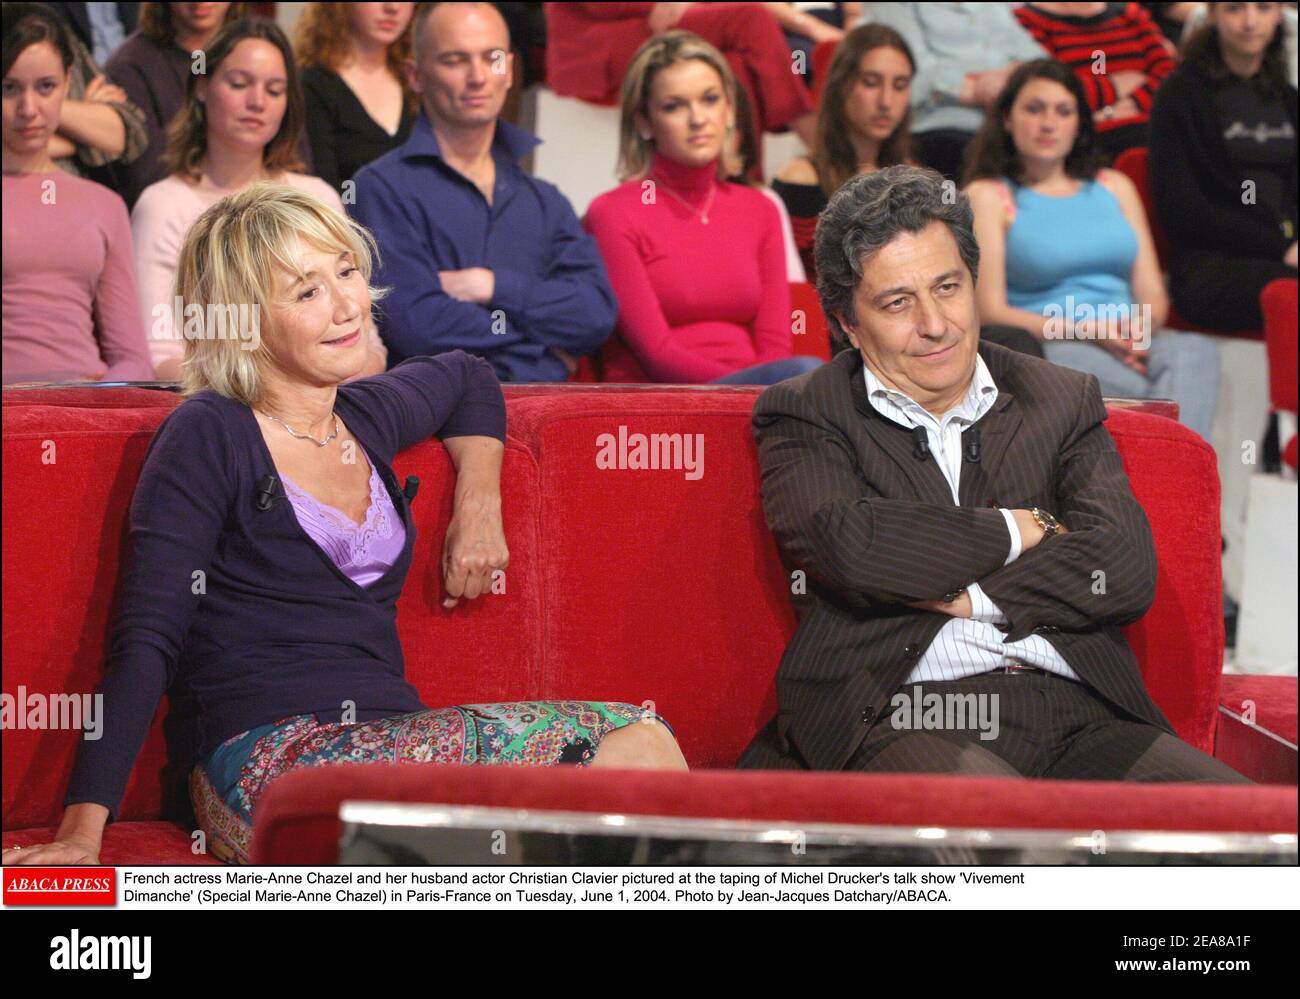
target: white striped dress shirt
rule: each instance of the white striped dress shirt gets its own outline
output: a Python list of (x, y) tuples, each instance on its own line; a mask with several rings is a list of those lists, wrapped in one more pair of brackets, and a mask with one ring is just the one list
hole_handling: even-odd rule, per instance
[[(966, 587), (972, 604), (972, 618), (952, 618), (942, 628), (904, 682), (954, 680), (1014, 664), (1032, 665), (1075, 681), (1080, 680), (1058, 651), (1040, 635), (1030, 635), (1016, 642), (1006, 642), (1004, 632), (997, 626), (1009, 623), (1003, 613), (975, 581)], [(924, 426), (930, 450), (951, 489), (955, 504), (959, 504), (959, 486), (962, 461), (962, 432), (985, 414), (997, 400), (998, 390), (982, 357), (977, 356), (975, 372), (965, 398), (939, 420), (904, 393), (886, 387), (864, 363), (864, 374), (868, 397), (873, 408), (888, 419), (909, 429)], [(1011, 511), (1002, 508), (1011, 539), (1006, 565), (1021, 555), (1022, 540)]]

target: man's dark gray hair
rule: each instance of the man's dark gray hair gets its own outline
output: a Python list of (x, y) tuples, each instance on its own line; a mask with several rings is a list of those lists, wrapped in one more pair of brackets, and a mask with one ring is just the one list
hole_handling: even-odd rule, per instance
[(906, 165), (896, 165), (868, 174), (854, 176), (835, 193), (819, 217), (814, 246), (818, 294), (838, 349), (847, 345), (846, 333), (836, 316), (843, 315), (850, 323), (857, 323), (853, 301), (867, 261), (902, 232), (918, 233), (937, 220), (948, 226), (973, 281), (978, 277), (979, 249), (973, 230), (973, 214), (968, 197), (934, 170)]

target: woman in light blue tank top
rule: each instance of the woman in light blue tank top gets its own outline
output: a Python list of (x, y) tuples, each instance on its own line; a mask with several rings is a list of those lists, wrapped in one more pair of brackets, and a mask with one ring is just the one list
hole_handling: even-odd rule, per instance
[(1042, 341), (1048, 360), (1096, 375), (1105, 396), (1172, 399), (1180, 405), (1180, 421), (1207, 439), (1211, 433), (1218, 390), (1218, 355), (1213, 339), (1197, 334), (1164, 329), (1169, 302), (1138, 192), (1122, 173), (1099, 168), (1090, 112), (1080, 83), (1070, 70), (1047, 59), (1025, 63), (1012, 75), (970, 149), (966, 176), (981, 250), (981, 273), (977, 291), (982, 322), (1023, 327)]

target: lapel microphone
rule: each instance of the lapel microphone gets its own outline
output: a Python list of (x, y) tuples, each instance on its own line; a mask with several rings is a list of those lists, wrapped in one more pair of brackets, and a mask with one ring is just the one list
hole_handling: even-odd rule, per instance
[(913, 454), (915, 458), (922, 461), (927, 460), (930, 456), (930, 451), (926, 429), (922, 426), (917, 426), (911, 429), (914, 445)]
[(278, 482), (276, 475), (268, 474), (257, 481), (257, 498), (256, 505), (258, 510), (264, 512), (270, 510)]
[(980, 459), (981, 448), (980, 443), (980, 431), (978, 425), (974, 425), (967, 431), (964, 449), (964, 460), (970, 463), (978, 463)]
[(403, 494), (409, 504), (416, 498), (420, 483), (420, 479), (415, 476), (408, 476), (405, 481), (403, 488)]

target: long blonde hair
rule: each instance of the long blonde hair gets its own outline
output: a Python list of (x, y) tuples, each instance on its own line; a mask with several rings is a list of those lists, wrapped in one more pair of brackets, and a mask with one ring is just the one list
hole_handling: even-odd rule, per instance
[[(649, 98), (655, 76), (665, 68), (684, 61), (698, 60), (712, 67), (721, 79), (725, 94), (733, 110), (737, 107), (737, 83), (726, 59), (719, 50), (697, 35), (676, 29), (650, 38), (636, 52), (623, 79), (621, 97), (619, 174), (622, 181), (642, 177), (649, 171), (654, 153), (653, 141), (643, 139), (636, 125), (637, 114), (649, 119)], [(725, 143), (718, 164), (718, 179), (724, 180), (741, 172), (743, 168), (729, 143)]]
[[(241, 310), (258, 318), (258, 339), (250, 350), (239, 337), (203, 336), (184, 339), (185, 357), (182, 368), (182, 392), (186, 397), (207, 389), (252, 406), (260, 405), (265, 394), (259, 368), (266, 351), (266, 334), (277, 334), (270, 320), (277, 269), (301, 278), (304, 272), (297, 253), (301, 242), (327, 252), (350, 252), (358, 269), (369, 286), (376, 255), (374, 240), (366, 229), (310, 195), (283, 184), (261, 182), (226, 197), (204, 212), (189, 230), (179, 256), (174, 292), (186, 309), (197, 304), (204, 314), (226, 315), (220, 310)], [(370, 287), (371, 303), (383, 298), (383, 290)]]

